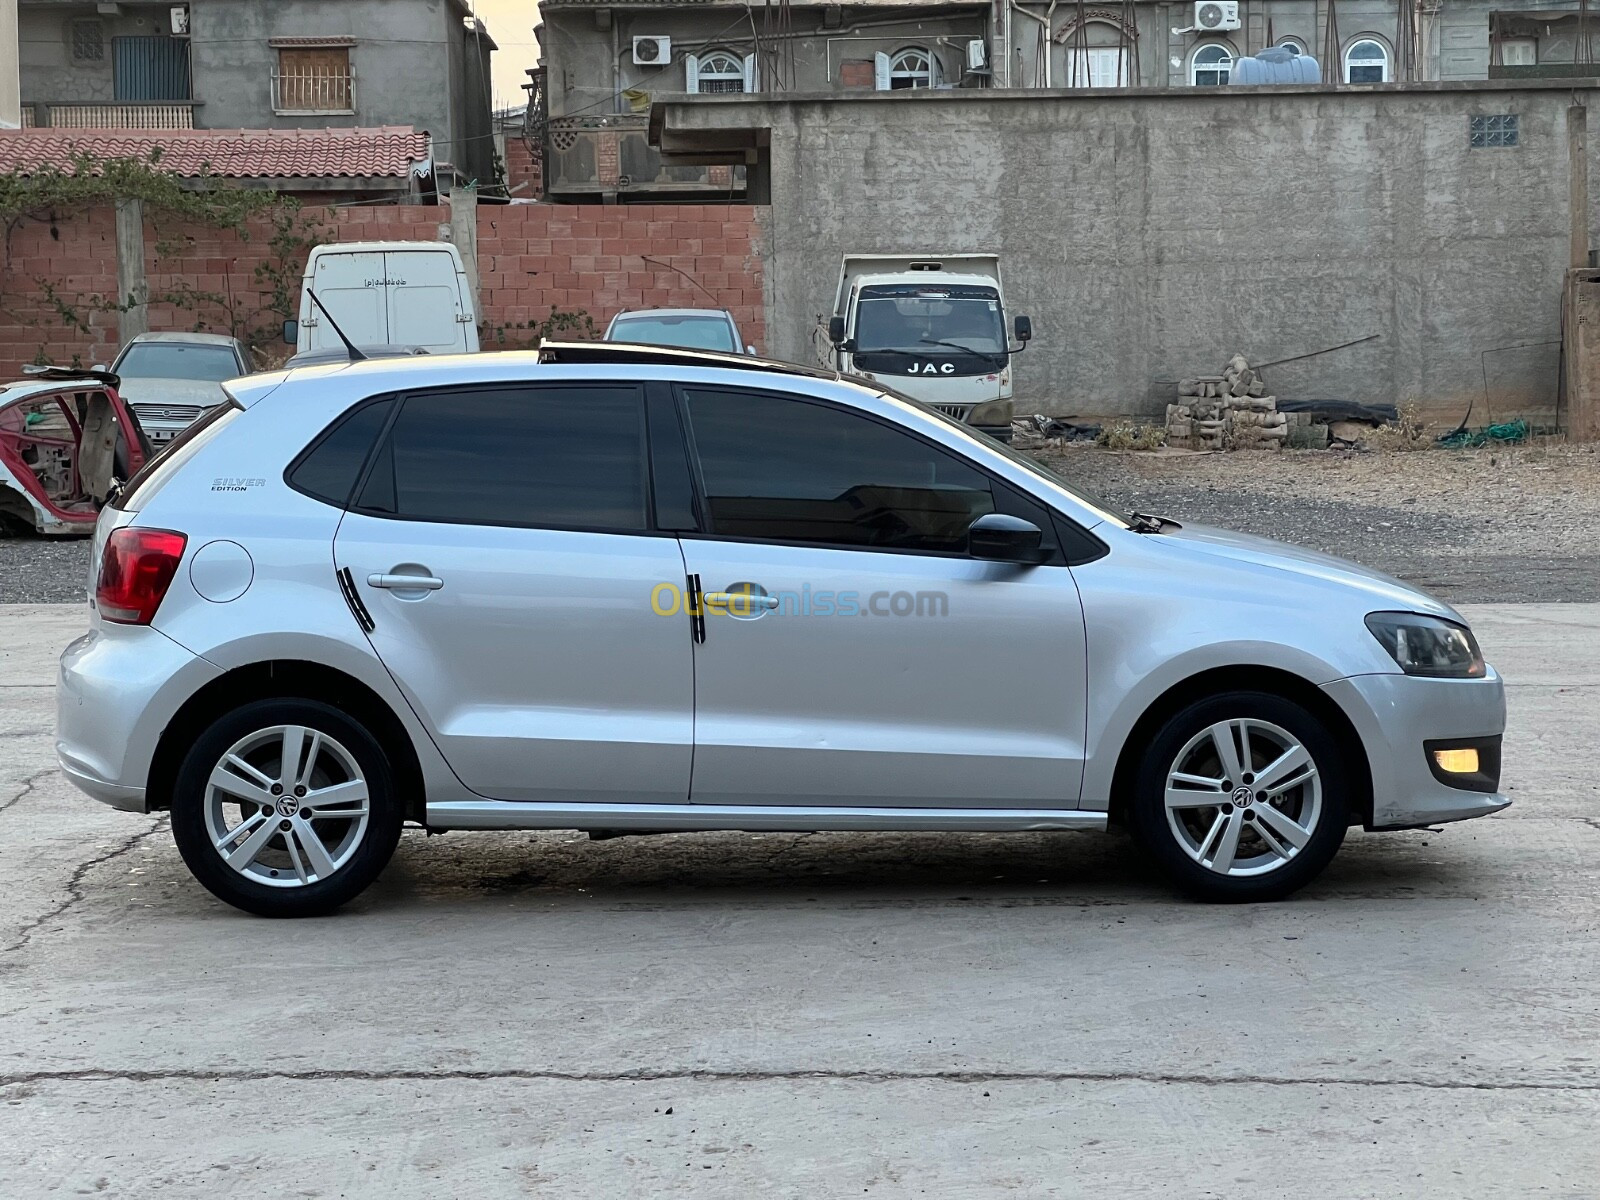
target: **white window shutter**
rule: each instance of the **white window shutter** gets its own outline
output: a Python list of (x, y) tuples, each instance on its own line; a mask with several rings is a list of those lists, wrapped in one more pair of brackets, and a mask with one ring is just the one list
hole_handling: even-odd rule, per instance
[(686, 91), (690, 93), (699, 93), (699, 61), (698, 56), (691, 54), (686, 56), (685, 62), (686, 78)]
[(875, 75), (875, 90), (890, 90), (890, 57), (888, 53), (879, 52), (874, 55)]
[(942, 86), (944, 79), (942, 65), (938, 54), (930, 49), (929, 54), (930, 76), (930, 86), (936, 88)]
[(743, 57), (744, 81), (744, 90), (748, 93), (753, 93), (759, 90), (758, 64), (757, 55), (753, 53)]

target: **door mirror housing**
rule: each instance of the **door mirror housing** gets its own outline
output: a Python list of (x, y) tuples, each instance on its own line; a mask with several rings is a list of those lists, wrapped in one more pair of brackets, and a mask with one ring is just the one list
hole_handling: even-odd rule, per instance
[(299, 321), (292, 319), (283, 321), (282, 330), (282, 341), (288, 345), (295, 345), (298, 341)]
[(845, 318), (837, 315), (830, 318), (828, 326), (828, 334), (830, 341), (837, 345), (845, 340), (846, 327)]
[(1030, 316), (1020, 315), (1014, 318), (1014, 334), (1018, 341), (1025, 343), (1032, 339), (1033, 333)]
[(1042, 547), (1042, 532), (1038, 526), (1022, 518), (1000, 513), (989, 513), (977, 518), (968, 528), (968, 552), (971, 557), (995, 561), (1019, 563), (1036, 563), (1040, 560)]

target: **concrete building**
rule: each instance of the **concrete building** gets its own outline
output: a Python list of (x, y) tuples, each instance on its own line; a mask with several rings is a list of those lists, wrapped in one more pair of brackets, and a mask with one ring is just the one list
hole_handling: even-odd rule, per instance
[(1594, 75), (1599, 35), (1576, 0), (1185, 0), (1128, 0), (1099, 4), (1043, 0), (801, 2), (748, 9), (736, 0), (542, 0), (539, 35), (544, 57), (534, 93), (543, 112), (529, 124), (546, 146), (549, 194), (555, 199), (646, 199), (686, 193), (697, 199), (744, 199), (743, 175), (681, 160), (667, 165), (649, 149), (642, 115), (654, 96), (669, 93), (759, 92), (838, 96), (903, 89), (1171, 87), (1185, 89), (1227, 85), (1239, 58), (1279, 45), (1316, 57), (1327, 85), (1553, 76)]
[(431, 134), (438, 163), (452, 165), (461, 177), (488, 181), (493, 171), (489, 58), (495, 45), (465, 0), (147, 0), (89, 3), (78, 0), (20, 0), (21, 89), (25, 123), (38, 127), (268, 129), (407, 126)]
[(1266, 383), (1279, 397), (1393, 403), (1416, 399), (1435, 422), (1525, 414), (1549, 421), (1556, 400), (1564, 284), (1570, 267), (1586, 265), (1597, 215), (1588, 191), (1587, 104), (1600, 93), (1597, 81), (1494, 80), (1343, 88), (1303, 87), (1049, 91), (998, 90), (666, 98), (653, 108), (651, 139), (669, 158), (747, 163), (752, 200), (772, 206), (764, 244), (767, 350), (778, 357), (811, 362), (832, 304), (841, 254), (998, 253), (1012, 312), (1031, 314), (1036, 335), (1015, 364), (1018, 412), (1161, 415), (1182, 378), (1215, 373), (1234, 351), (1267, 368)]

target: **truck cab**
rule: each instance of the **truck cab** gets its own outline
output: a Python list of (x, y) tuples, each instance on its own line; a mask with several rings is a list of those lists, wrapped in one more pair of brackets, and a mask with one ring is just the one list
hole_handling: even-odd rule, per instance
[[(846, 255), (842, 264), (834, 314), (829, 326), (833, 366), (839, 370), (892, 385), (897, 390), (1000, 439), (1010, 441), (1012, 414), (1012, 358), (1019, 348), (1011, 345), (997, 255), (962, 255), (922, 258), (870, 255)], [(1031, 322), (1017, 317), (1014, 330), (1020, 343), (1031, 337)]]

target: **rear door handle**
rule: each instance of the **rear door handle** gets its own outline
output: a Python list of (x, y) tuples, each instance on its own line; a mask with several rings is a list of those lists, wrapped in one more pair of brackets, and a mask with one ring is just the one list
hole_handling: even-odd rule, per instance
[(440, 590), (444, 585), (444, 581), (436, 577), (402, 574), (373, 573), (368, 575), (366, 581), (369, 587), (392, 590)]
[(772, 610), (778, 608), (780, 602), (778, 596), (767, 594), (758, 594), (747, 592), (709, 592), (704, 597), (705, 602), (711, 605), (730, 608), (737, 612), (752, 609)]

